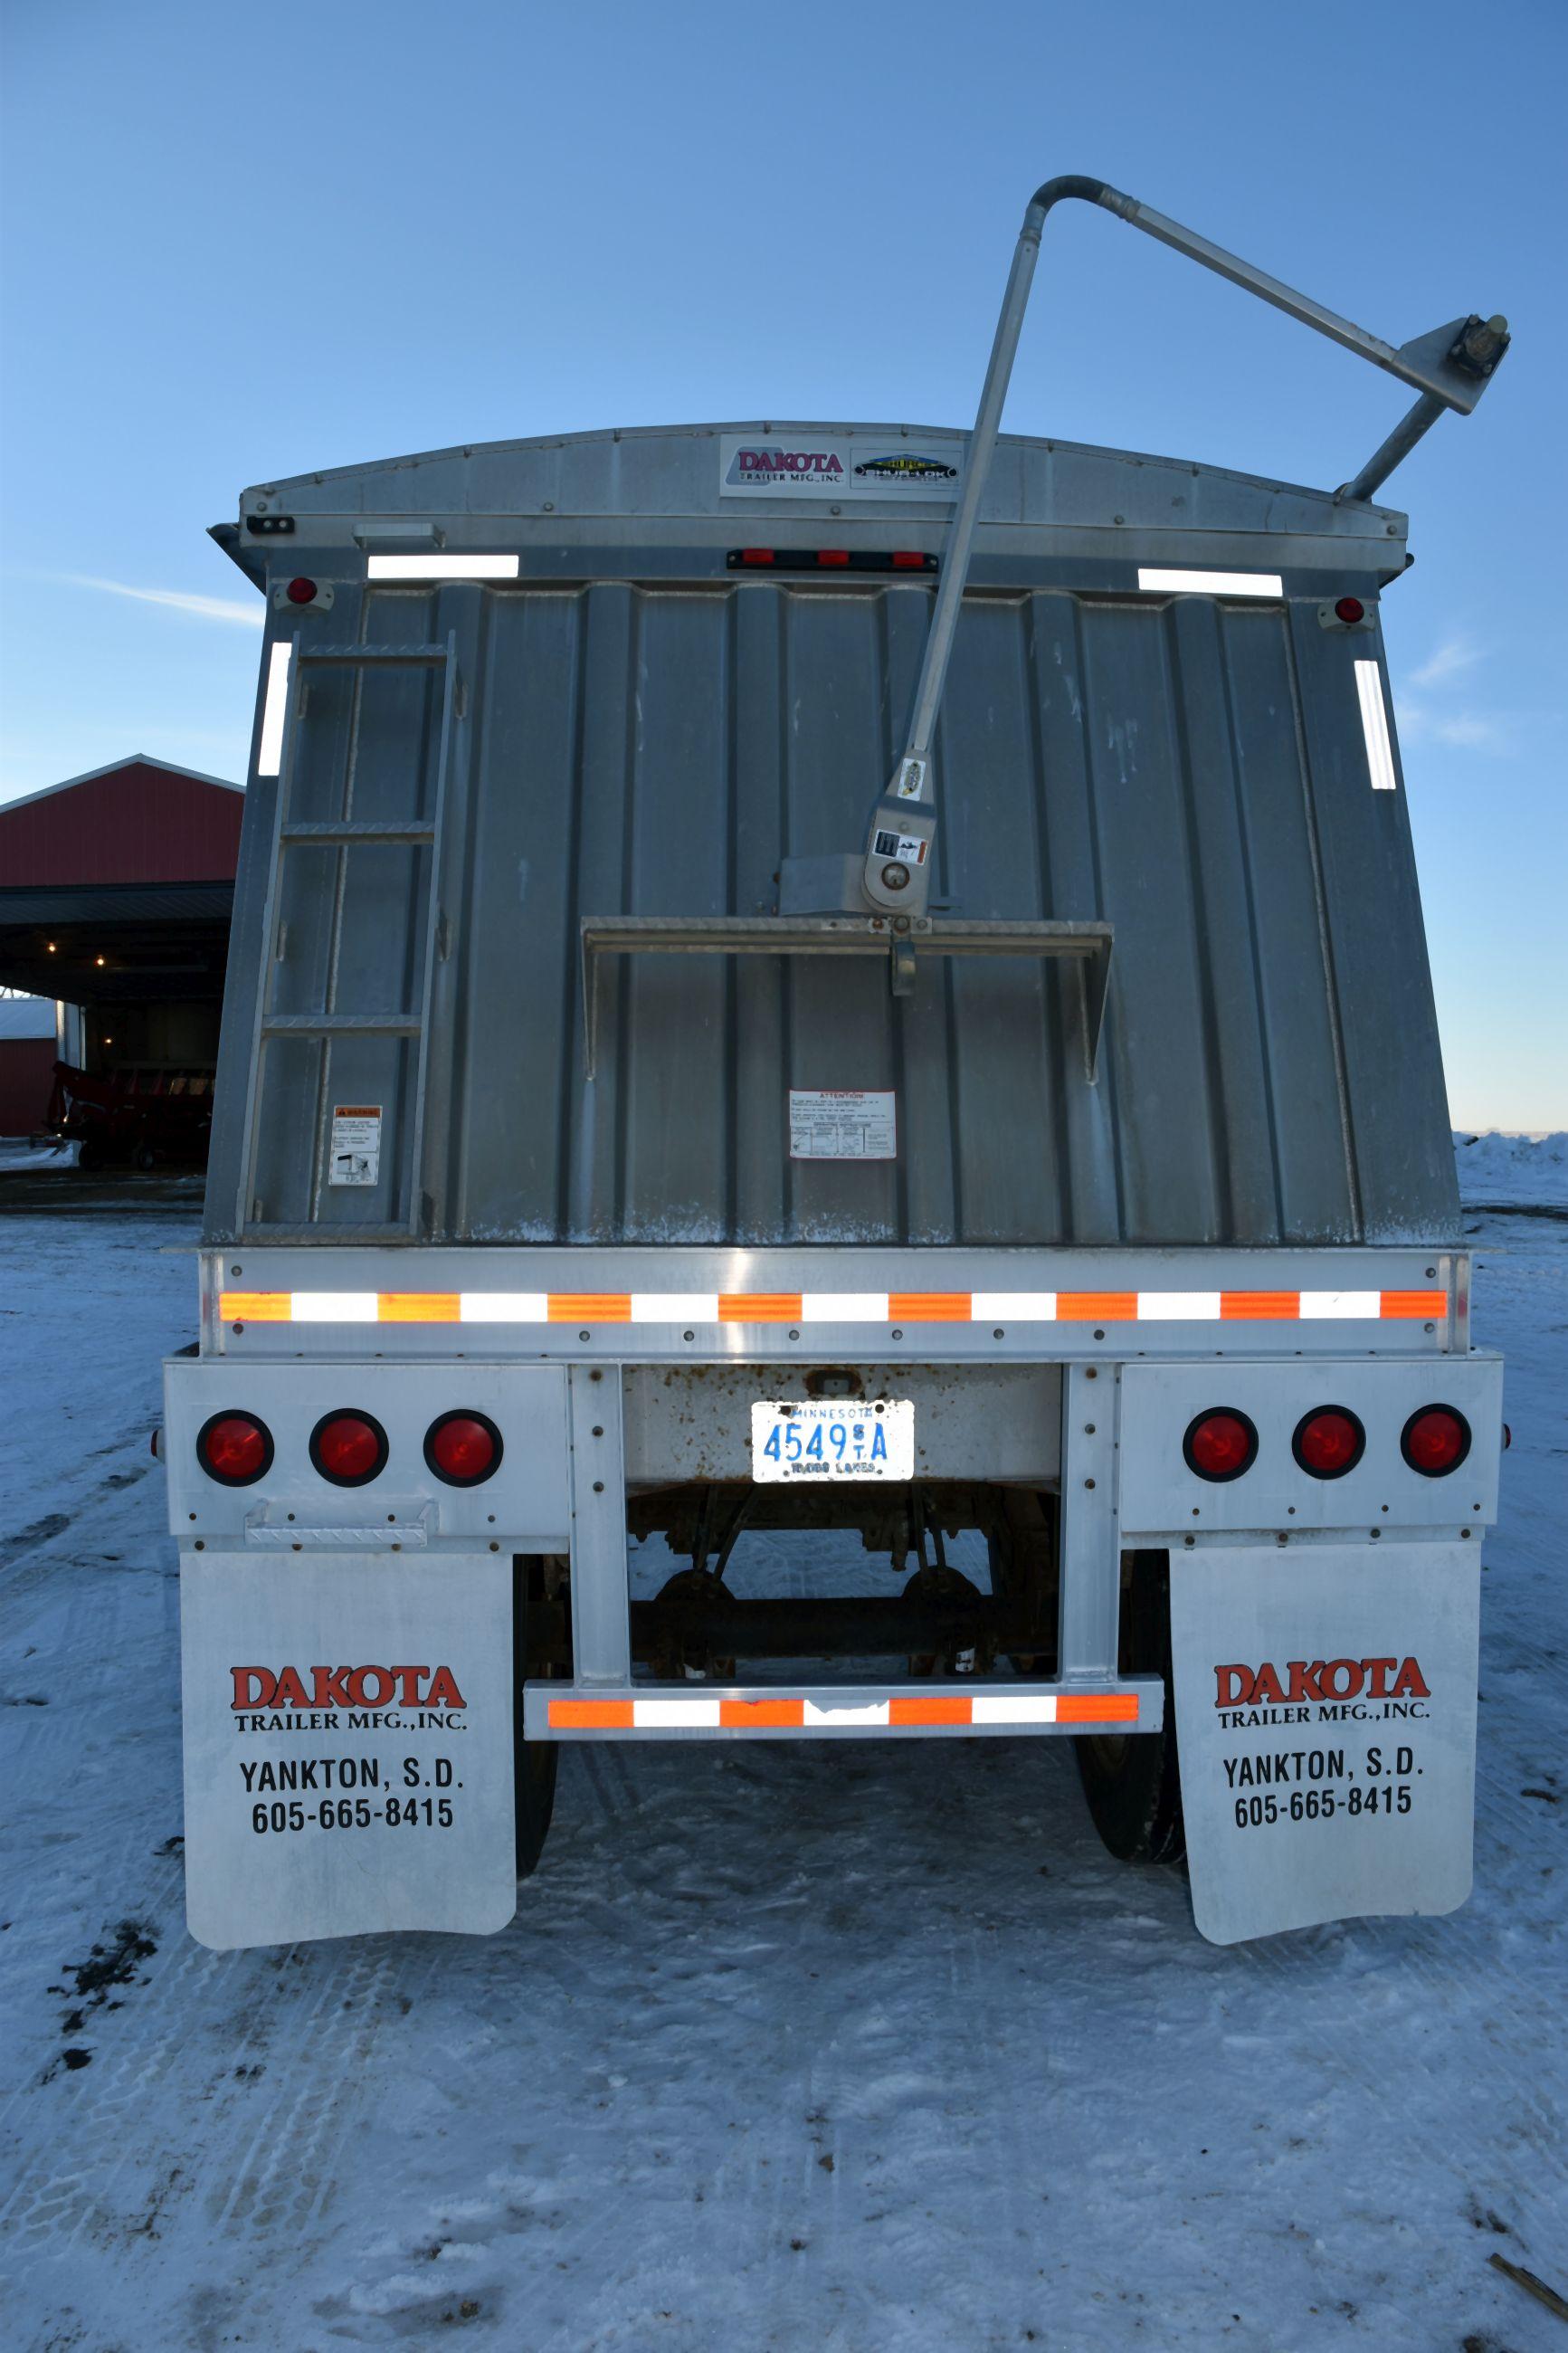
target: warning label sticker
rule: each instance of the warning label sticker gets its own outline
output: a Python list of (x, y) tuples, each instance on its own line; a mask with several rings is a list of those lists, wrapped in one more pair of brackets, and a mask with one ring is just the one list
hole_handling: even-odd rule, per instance
[(928, 838), (901, 834), (891, 828), (882, 828), (876, 833), (873, 850), (877, 856), (897, 860), (918, 866), (925, 862), (930, 846)]
[(378, 1182), (381, 1145), (382, 1106), (334, 1106), (331, 1120), (328, 1180), (331, 1186), (374, 1187)]
[(790, 1090), (789, 1097), (790, 1155), (792, 1159), (860, 1159), (887, 1160), (896, 1157), (896, 1104), (893, 1092)]

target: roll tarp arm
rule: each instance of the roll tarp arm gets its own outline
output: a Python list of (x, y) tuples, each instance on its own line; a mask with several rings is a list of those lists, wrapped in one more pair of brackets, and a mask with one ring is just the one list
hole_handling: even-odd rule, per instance
[[(931, 749), (970, 562), (980, 504), (988, 477), (1045, 221), (1054, 205), (1071, 198), (1100, 206), (1414, 387), (1420, 396), (1363, 469), (1335, 494), (1342, 501), (1367, 500), (1446, 408), (1468, 415), (1477, 404), (1509, 346), (1507, 322), (1469, 313), (1396, 348), (1176, 222), (1094, 177), (1064, 174), (1042, 184), (1030, 200), (1017, 241), (974, 424), (917, 687), (905, 749), (871, 817), (862, 877), (866, 903), (879, 911), (922, 914), (929, 894), (935, 825)], [(888, 836), (898, 837), (898, 848), (889, 855)]]

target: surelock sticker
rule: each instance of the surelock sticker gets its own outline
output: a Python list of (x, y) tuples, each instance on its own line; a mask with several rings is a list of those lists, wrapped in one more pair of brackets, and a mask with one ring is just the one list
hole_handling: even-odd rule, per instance
[(331, 1118), (328, 1180), (331, 1186), (374, 1187), (378, 1183), (381, 1145), (382, 1106), (340, 1105), (334, 1106)]
[(790, 1151), (791, 1159), (891, 1159), (896, 1157), (896, 1104), (893, 1092), (790, 1090), (789, 1100)]

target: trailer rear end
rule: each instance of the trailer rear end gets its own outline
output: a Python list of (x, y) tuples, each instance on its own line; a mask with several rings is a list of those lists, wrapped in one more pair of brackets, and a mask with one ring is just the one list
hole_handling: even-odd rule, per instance
[[(191, 1927), (216, 1947), (393, 1928), (499, 1929), (544, 1842), (560, 1746), (583, 1741), (1071, 1736), (1100, 1835), (1127, 1862), (1189, 1859), (1198, 1926), (1224, 1941), (1352, 1913), (1448, 1910), (1468, 1892), (1480, 1536), (1496, 1514), (1501, 1368), (1474, 1348), (1438, 1046), (1378, 607), (1406, 565), (1405, 520), (1370, 494), (1432, 415), (1471, 405), (1507, 343), (1500, 322), (1468, 319), (1395, 352), (1111, 191), (1092, 197), (1405, 378), (1419, 394), (1407, 424), (1341, 493), (996, 431), (1046, 202), (1030, 207), (974, 431), (773, 421), (574, 436), (449, 450), (259, 486), (217, 535), (268, 601), (209, 1169), (199, 1352), (168, 1366), (166, 1451), (183, 1565)], [(737, 1570), (756, 1546), (795, 1565), (768, 1590)], [(833, 1579), (836, 1531), (877, 1567)]]

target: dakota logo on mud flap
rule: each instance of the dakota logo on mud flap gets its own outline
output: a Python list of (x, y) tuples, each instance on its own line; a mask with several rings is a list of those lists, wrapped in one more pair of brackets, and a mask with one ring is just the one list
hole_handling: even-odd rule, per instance
[(1431, 1692), (1415, 1658), (1387, 1656), (1359, 1659), (1344, 1658), (1288, 1661), (1283, 1673), (1267, 1660), (1256, 1668), (1241, 1662), (1215, 1665), (1215, 1708), (1223, 1710), (1309, 1703), (1342, 1703), (1365, 1696), (1374, 1700), (1427, 1699)]
[[(318, 1664), (309, 1670), (309, 1678), (292, 1664), (276, 1670), (261, 1665), (231, 1666), (233, 1694), (230, 1712), (248, 1718), (248, 1728), (300, 1729), (293, 1719), (300, 1711), (329, 1711), (323, 1724), (319, 1718), (310, 1728), (331, 1728), (336, 1723), (335, 1710), (356, 1711), (349, 1721), (364, 1725), (380, 1716), (384, 1728), (400, 1729), (405, 1718), (385, 1713), (395, 1707), (416, 1712), (413, 1723), (447, 1723), (467, 1704), (451, 1667), (414, 1664), (331, 1667)], [(284, 1712), (265, 1724), (262, 1719), (273, 1710)]]

